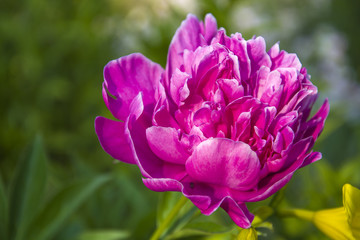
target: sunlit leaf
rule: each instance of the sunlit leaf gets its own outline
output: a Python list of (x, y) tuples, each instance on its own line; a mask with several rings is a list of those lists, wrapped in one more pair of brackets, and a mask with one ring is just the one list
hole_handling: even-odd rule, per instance
[(174, 233), (167, 238), (165, 239), (173, 239), (187, 237), (191, 236), (208, 235), (224, 233), (231, 231), (232, 229), (228, 227), (212, 222), (192, 222), (187, 224), (182, 228), (182, 229)]
[(255, 229), (251, 227), (252, 228), (247, 229), (243, 229), (241, 230), (239, 235), (237, 236), (237, 240), (257, 240), (258, 238), (257, 233)]
[(125, 231), (117, 230), (95, 230), (93, 231), (87, 231), (81, 234), (78, 240), (116, 240), (125, 239), (129, 237), (130, 236), (129, 232)]

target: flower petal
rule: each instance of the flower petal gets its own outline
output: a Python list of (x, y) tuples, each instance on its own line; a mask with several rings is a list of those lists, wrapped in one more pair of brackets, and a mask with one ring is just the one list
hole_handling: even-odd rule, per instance
[(165, 161), (177, 164), (185, 164), (186, 159), (190, 156), (189, 149), (190, 148), (189, 143), (180, 140), (180, 134), (176, 129), (168, 127), (159, 127), (153, 126), (146, 129), (146, 135), (147, 141), (152, 151), (161, 159)]
[(261, 179), (256, 190), (246, 191), (232, 191), (232, 196), (238, 201), (245, 202), (249, 202), (260, 201), (265, 199), (273, 194), (277, 191), (281, 189), (291, 178), (293, 174), (303, 163), (305, 158), (304, 154), (308, 148), (313, 142), (312, 138), (311, 137), (301, 140), (292, 147), (285, 158), (282, 160), (287, 164), (291, 164), (282, 171), (267, 175), (265, 178)]
[(155, 105), (161, 94), (164, 94), (160, 82), (164, 71), (161, 66), (151, 61), (139, 53), (135, 53), (109, 62), (104, 69), (104, 79), (103, 94), (106, 105), (115, 117), (121, 120), (125, 120), (129, 113), (129, 105), (139, 92), (143, 93), (144, 106), (151, 104)]
[(185, 166), (176, 164), (169, 163), (162, 160), (156, 155), (153, 152), (147, 143), (146, 134), (146, 129), (151, 126), (151, 115), (144, 111), (144, 107), (142, 99), (142, 95), (143, 94), (139, 93), (132, 102), (130, 106), (130, 113), (125, 123), (125, 133), (128, 138), (130, 143), (130, 147), (133, 153), (135, 161), (144, 177), (153, 177), (162, 178), (166, 177), (175, 179), (179, 179), (183, 178), (186, 173), (185, 170)]
[(108, 119), (100, 116), (95, 119), (95, 130), (98, 137), (101, 145), (104, 150), (115, 159), (122, 161), (126, 163), (135, 164), (133, 154), (130, 148), (128, 139), (125, 133), (125, 123)]
[(235, 223), (242, 228), (250, 228), (251, 226), (251, 222), (253, 221), (254, 217), (249, 211), (246, 206), (244, 202), (239, 204), (234, 201), (235, 200), (229, 197), (228, 197), (226, 198), (225, 198), (221, 205), (221, 206), (228, 214)]
[[(177, 30), (170, 44), (168, 55), (168, 59), (166, 69), (167, 77), (167, 81), (170, 80), (176, 68), (180, 68), (183, 63), (183, 53), (185, 49), (193, 51), (198, 47), (208, 45), (210, 41), (215, 35), (217, 28), (216, 22), (211, 15), (207, 15), (205, 21), (205, 28), (203, 25), (197, 18), (197, 17), (191, 14), (188, 14), (187, 18), (183, 21), (181, 25)], [(166, 87), (168, 90), (169, 82), (166, 82)]]
[(199, 144), (186, 162), (186, 170), (191, 177), (199, 181), (211, 184), (216, 184), (222, 186), (228, 187), (233, 189), (246, 190), (253, 188), (257, 184), (260, 167), (260, 162), (255, 152), (246, 144), (242, 142), (236, 142), (229, 139), (219, 138), (214, 138), (212, 139), (208, 139)]

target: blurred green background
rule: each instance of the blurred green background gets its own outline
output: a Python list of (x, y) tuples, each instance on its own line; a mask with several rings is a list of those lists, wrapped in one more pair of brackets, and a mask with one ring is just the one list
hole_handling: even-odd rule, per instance
[[(190, 11), (203, 20), (206, 13), (212, 13), (216, 17), (219, 27), (224, 27), (228, 33), (241, 32), (246, 39), (258, 34), (266, 38), (268, 48), (280, 40), (280, 48), (290, 52), (296, 52), (320, 91), (318, 107), (325, 97), (330, 98), (331, 110), (323, 134), (314, 148), (323, 153), (323, 160), (298, 171), (288, 186), (281, 206), (303, 208), (311, 210), (342, 206), (341, 187), (346, 182), (360, 188), (360, 40), (360, 0), (310, 0), (296, 1), (286, 0), (268, 1), (202, 0), (198, 1), (186, 0), (140, 0), (136, 1), (114, 0), (96, 1), (74, 0), (53, 1), (37, 0), (2, 0), (0, 11), (0, 127), (0, 239), (105, 239), (148, 239), (155, 228), (158, 199), (172, 206), (168, 199), (174, 199), (173, 195), (152, 192), (143, 185), (137, 167), (123, 164), (114, 160), (101, 149), (94, 131), (94, 118), (99, 115), (112, 118), (101, 97), (102, 69), (108, 61), (138, 51), (165, 67), (168, 46), (177, 28)], [(266, 230), (261, 239), (328, 239), (309, 223), (294, 219), (282, 219), (271, 217), (274, 231)], [(202, 221), (208, 221), (226, 228), (232, 224), (228, 217), (220, 210), (211, 217), (201, 217)], [(199, 230), (197, 234), (207, 235), (207, 231)], [(264, 203), (250, 204), (251, 209)]]

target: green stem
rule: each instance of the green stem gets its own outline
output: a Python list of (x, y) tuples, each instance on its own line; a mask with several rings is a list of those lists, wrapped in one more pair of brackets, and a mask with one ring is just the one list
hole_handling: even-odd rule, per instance
[(187, 198), (183, 196), (180, 199), (168, 215), (156, 230), (153, 234), (150, 239), (153, 240), (158, 240), (161, 236), (163, 233), (169, 226), (177, 216), (179, 212), (185, 204), (187, 202)]
[(294, 217), (305, 220), (310, 221), (312, 221), (314, 216), (315, 212), (310, 211), (301, 209), (281, 209), (283, 210), (278, 209), (277, 211), (277, 215), (281, 217)]

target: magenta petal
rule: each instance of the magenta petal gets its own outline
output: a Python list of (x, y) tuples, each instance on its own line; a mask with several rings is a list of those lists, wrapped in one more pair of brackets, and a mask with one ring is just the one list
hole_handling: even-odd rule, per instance
[(270, 174), (264, 178), (260, 181), (256, 190), (246, 192), (242, 191), (240, 192), (234, 191), (232, 196), (239, 201), (244, 201), (249, 202), (260, 201), (265, 199), (273, 194), (277, 191), (281, 189), (291, 178), (294, 172), (303, 165), (305, 157), (304, 152), (313, 144), (313, 140), (310, 136), (309, 138), (303, 139), (294, 145), (288, 153), (288, 155), (283, 159), (282, 166), (286, 166), (284, 170), (274, 174)]
[(155, 107), (152, 119), (152, 123), (156, 126), (169, 127), (173, 127), (177, 129), (179, 128), (178, 124), (174, 118), (169, 111), (169, 107), (166, 99), (162, 104), (161, 101), (163, 99), (159, 99), (159, 100), (156, 106)]
[(206, 14), (205, 19), (205, 29), (203, 29), (203, 33), (207, 44), (210, 44), (212, 39), (216, 36), (217, 32), (217, 22), (215, 18), (212, 14)]
[(144, 182), (145, 186), (154, 191), (162, 192), (163, 191), (181, 191), (184, 195), (186, 197), (193, 202), (193, 204), (199, 208), (202, 212), (208, 215), (210, 214), (218, 208), (218, 206), (215, 208), (210, 212), (209, 213), (209, 208), (211, 204), (211, 199), (209, 196), (201, 194), (202, 193), (195, 194), (189, 193), (186, 189), (183, 184), (178, 181), (172, 179), (166, 178), (159, 178), (155, 179), (151, 178), (146, 178), (148, 179), (143, 179), (143, 184)]
[(306, 157), (302, 165), (301, 164), (301, 168), (310, 164), (311, 163), (315, 162), (321, 159), (322, 158), (322, 154), (319, 152), (313, 152), (307, 157)]
[(176, 69), (170, 81), (170, 93), (172, 98), (174, 102), (178, 105), (188, 97), (190, 92), (187, 86), (187, 82), (190, 77), (190, 75), (186, 73), (182, 72), (178, 69)]
[(229, 139), (219, 138), (211, 138), (204, 141), (197, 146), (192, 154), (186, 162), (186, 170), (191, 177), (199, 181), (223, 186), (231, 188), (245, 190), (250, 189), (256, 185), (258, 180), (260, 168), (260, 162), (255, 152), (246, 144), (242, 142), (236, 142)]
[[(152, 104), (154, 105), (162, 93), (163, 89), (160, 86), (160, 82), (164, 71), (161, 66), (151, 61), (139, 53), (135, 53), (109, 62), (104, 69), (104, 89), (103, 91), (104, 99), (108, 107), (116, 118), (123, 120), (125, 120), (129, 113), (129, 106), (134, 97), (141, 91), (143, 94), (144, 105)], [(106, 91), (106, 89), (111, 94), (110, 96)]]
[(182, 189), (182, 184), (178, 181), (173, 179), (165, 178), (156, 178), (158, 179), (150, 178), (143, 178), (143, 182), (145, 185), (147, 187), (153, 191), (161, 192), (166, 191), (181, 191)]
[[(186, 19), (182, 23), (180, 27), (177, 30), (170, 44), (168, 55), (168, 59), (166, 68), (167, 76), (167, 80), (169, 81), (174, 73), (176, 68), (180, 68), (183, 63), (183, 54), (185, 49), (193, 51), (200, 46), (206, 45), (206, 41), (202, 35), (202, 27), (199, 21), (195, 15), (189, 14)], [(168, 87), (170, 83), (166, 83), (166, 87)]]
[(132, 164), (135, 164), (134, 158), (129, 143), (127, 136), (125, 134), (125, 123), (108, 119), (103, 117), (97, 117), (95, 120), (95, 130), (98, 137), (101, 145), (106, 152), (114, 158), (121, 161)]
[(152, 151), (161, 159), (168, 162), (179, 164), (185, 164), (186, 159), (190, 156), (188, 143), (181, 141), (179, 133), (176, 129), (167, 127), (159, 127), (153, 126), (146, 129), (146, 137), (149, 145)]
[(251, 226), (251, 222), (253, 221), (254, 217), (249, 211), (244, 203), (239, 204), (235, 202), (232, 198), (228, 197), (229, 198), (225, 198), (221, 205), (222, 208), (228, 213), (231, 218), (236, 224), (242, 228), (250, 228)]
[(247, 45), (247, 50), (251, 64), (251, 72), (254, 73), (261, 67), (271, 67), (271, 61), (269, 56), (266, 51), (266, 44), (264, 38), (260, 37), (256, 37), (258, 38), (248, 40)]
[(247, 46), (247, 41), (246, 41), (242, 38), (241, 34), (237, 33), (232, 35), (231, 38), (227, 37), (224, 32), (220, 30), (217, 36), (223, 38), (221, 39), (224, 45), (230, 49), (238, 58), (240, 74), (241, 78), (237, 80), (241, 80), (245, 82), (247, 82), (248, 81), (251, 74), (252, 69), (248, 51)]
[(305, 124), (305, 131), (303, 137), (305, 137), (312, 136), (315, 141), (320, 134), (324, 126), (325, 120), (327, 117), (329, 113), (330, 107), (328, 100), (326, 98), (323, 104), (316, 114)]
[(275, 54), (271, 53), (274, 57), (272, 58), (273, 66), (272, 64), (272, 69), (275, 69), (279, 67), (293, 67), (297, 69), (299, 72), (301, 69), (301, 63), (296, 54), (290, 53), (290, 54), (285, 51), (281, 51), (276, 57)]
[(240, 86), (239, 83), (236, 79), (220, 79), (216, 81), (219, 84), (220, 88), (222, 91), (227, 103), (229, 103), (239, 98), (244, 96), (244, 88), (241, 84)]
[(133, 100), (130, 106), (130, 113), (125, 123), (125, 134), (129, 140), (131, 150), (132, 150), (135, 161), (144, 177), (168, 178), (179, 179), (183, 178), (186, 173), (185, 170), (185, 166), (176, 164), (168, 163), (161, 160), (158, 156), (154, 154), (147, 143), (146, 134), (146, 129), (151, 126), (151, 117), (144, 110), (142, 98), (142, 94), (140, 92)]

